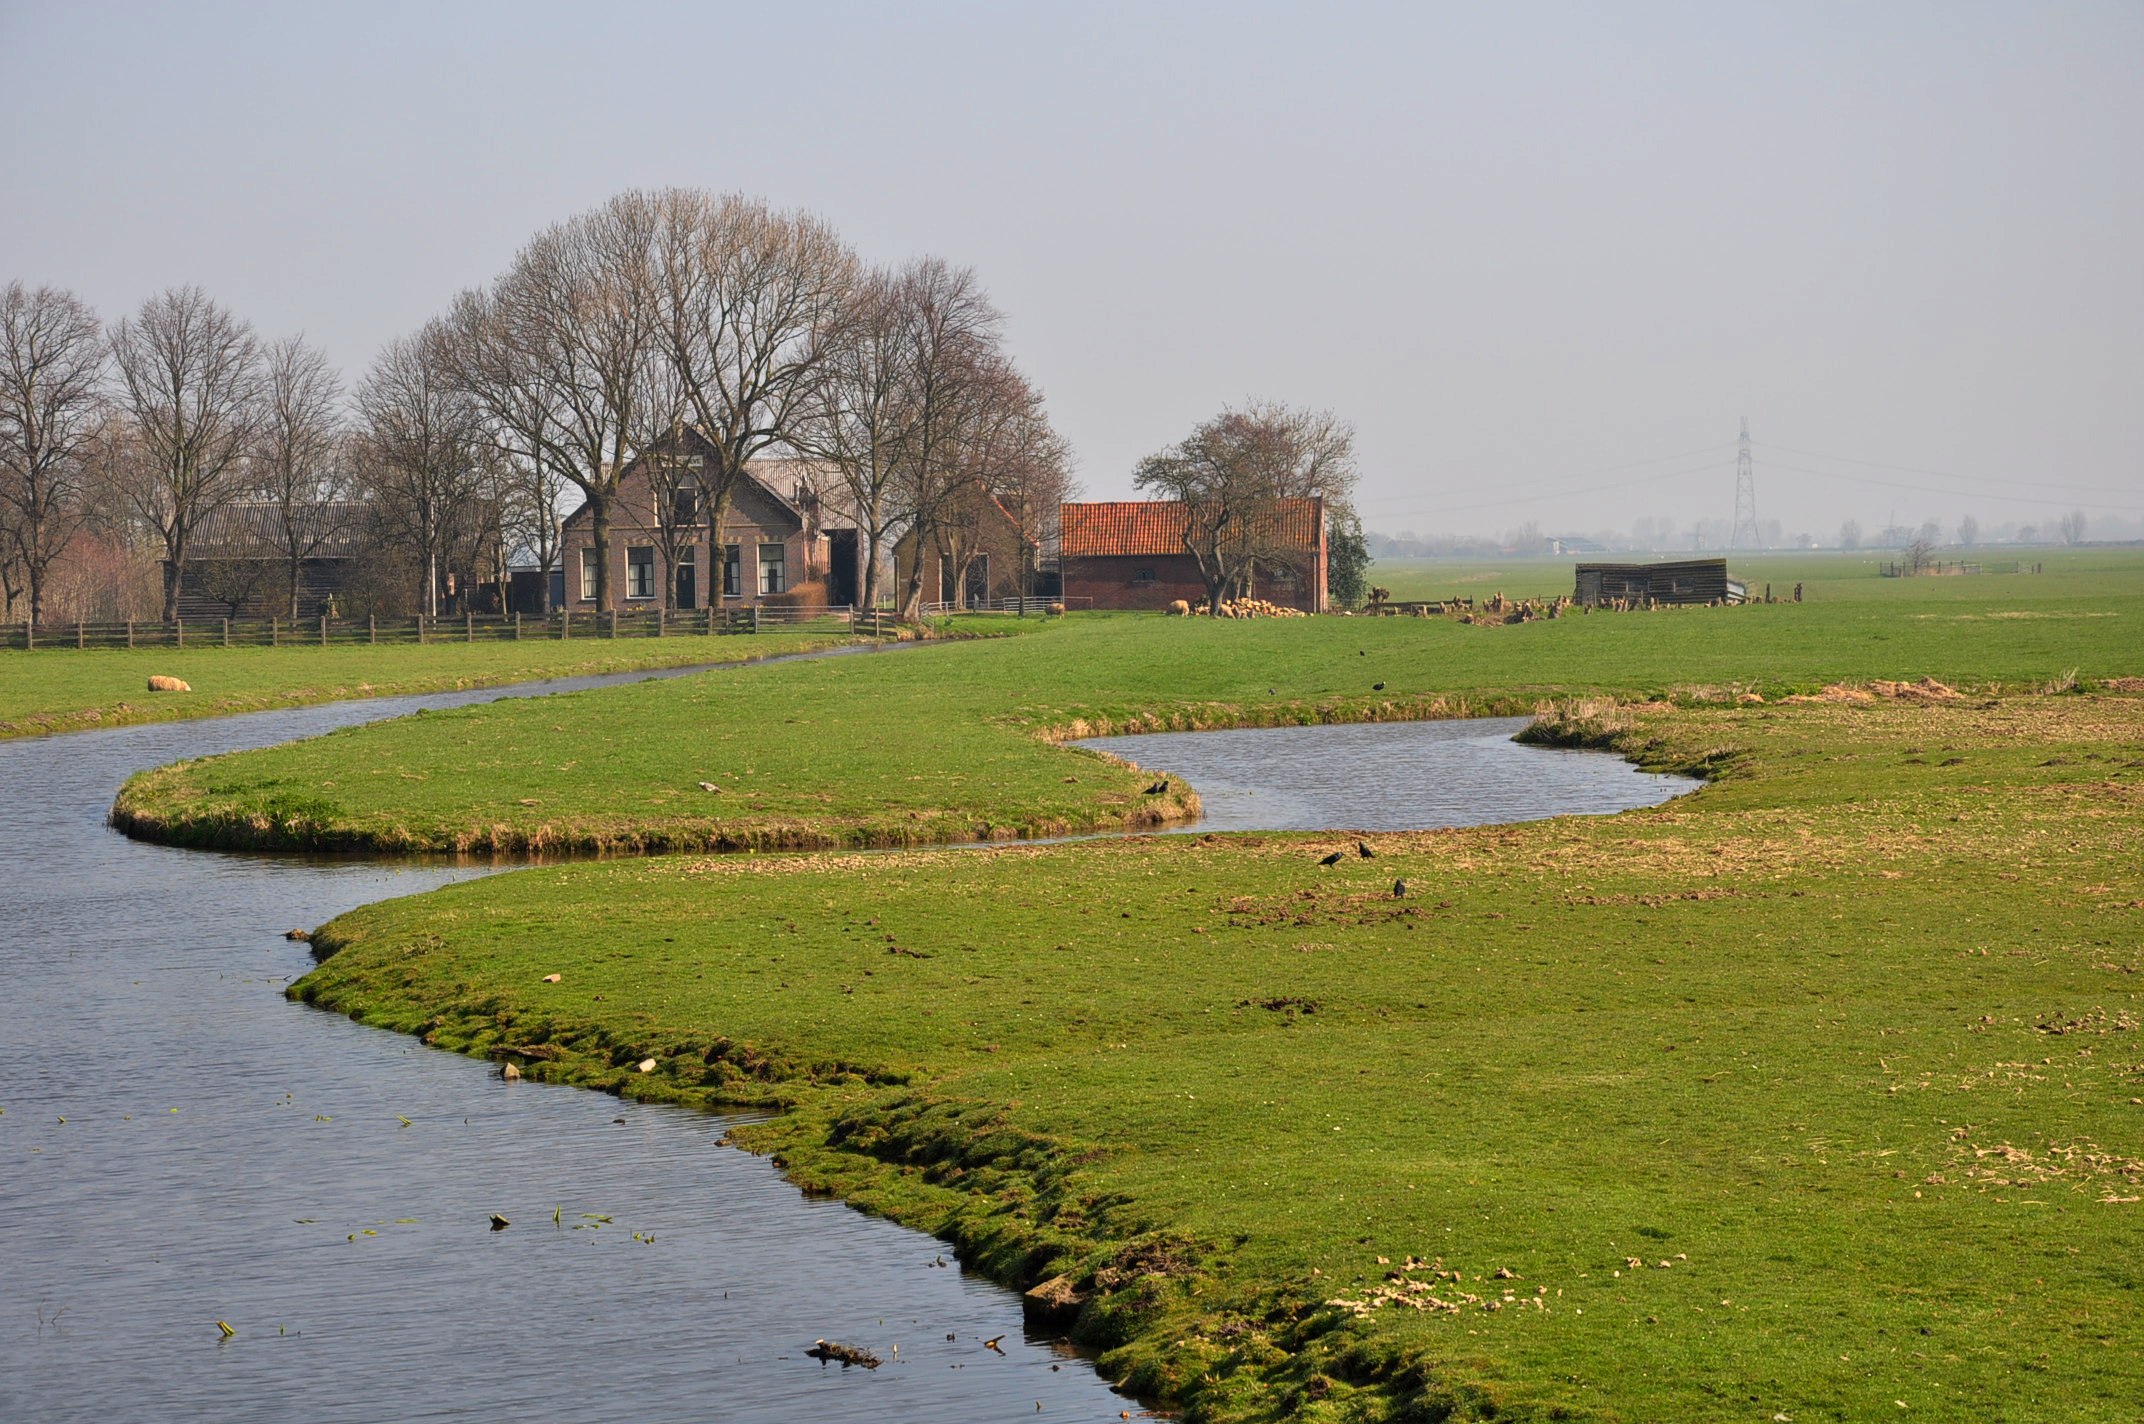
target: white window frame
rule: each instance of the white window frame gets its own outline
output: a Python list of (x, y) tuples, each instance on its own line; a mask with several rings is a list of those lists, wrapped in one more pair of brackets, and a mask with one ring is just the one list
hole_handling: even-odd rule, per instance
[[(654, 545), (642, 546), (628, 546), (626, 553), (626, 596), (628, 600), (639, 601), (653, 600), (656, 591)], [(641, 559), (635, 555), (645, 555)]]
[(758, 550), (759, 584), (759, 593), (762, 597), (780, 594), (786, 592), (786, 545), (781, 543), (761, 543)]
[(580, 592), (579, 601), (592, 602), (597, 598), (598, 570), (597, 551), (592, 547), (583, 547), (580, 551)]

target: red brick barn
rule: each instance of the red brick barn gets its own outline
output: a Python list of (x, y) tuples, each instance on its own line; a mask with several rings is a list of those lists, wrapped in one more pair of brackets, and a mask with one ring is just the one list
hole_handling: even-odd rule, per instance
[[(1173, 500), (1065, 503), (1061, 512), (1061, 562), (1064, 597), (1075, 607), (1090, 599), (1092, 608), (1162, 610), (1178, 599), (1197, 607), (1207, 599), (1207, 588), (1196, 559), (1183, 542), (1187, 521), (1185, 506)], [(1293, 498), (1277, 501), (1274, 526), (1259, 541), (1267, 550), (1228, 596), (1255, 598), (1313, 613), (1327, 610), (1327, 543), (1321, 498)]]

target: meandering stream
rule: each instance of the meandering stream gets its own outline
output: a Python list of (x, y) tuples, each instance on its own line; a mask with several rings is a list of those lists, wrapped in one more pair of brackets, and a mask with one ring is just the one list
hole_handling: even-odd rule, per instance
[[(954, 1269), (939, 1242), (790, 1188), (767, 1162), (721, 1144), (726, 1118), (534, 1083), (503, 1084), (482, 1064), (289, 1003), (280, 993), (312, 960), (280, 931), (482, 870), (201, 853), (130, 842), (103, 825), (115, 789), (134, 770), (437, 707), (650, 677), (635, 675), (364, 702), (0, 743), (0, 1373), (0, 1418), (885, 1420), (1115, 1419), (1128, 1405), (1069, 1350), (1023, 1334), (1017, 1296)], [(1114, 740), (1115, 753), (1184, 774), (1206, 797), (1210, 827), (1394, 826), (1366, 797), (1418, 807), (1460, 785), (1443, 756), (1489, 768), (1469, 793), (1481, 819), (1611, 808), (1601, 787), (1617, 781), (1631, 805), (1666, 796), (1615, 759), (1517, 749), (1491, 724), (1397, 724)], [(872, 1372), (819, 1365), (802, 1351), (822, 1335), (899, 1355)], [(1347, 752), (1323, 765), (1346, 791), (1318, 787), (1314, 739)], [(1499, 799), (1514, 776), (1570, 792)]]

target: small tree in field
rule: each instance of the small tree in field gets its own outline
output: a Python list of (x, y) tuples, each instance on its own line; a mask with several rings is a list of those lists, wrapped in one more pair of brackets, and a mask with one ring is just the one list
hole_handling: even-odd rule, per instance
[(1227, 410), (1197, 427), (1185, 440), (1139, 462), (1133, 483), (1151, 495), (1181, 503), (1187, 512), (1181, 542), (1198, 567), (1207, 592), (1208, 610), (1214, 613), (1257, 564), (1288, 565), (1296, 558), (1281, 534), (1282, 501), (1297, 498), (1344, 500), (1356, 481), (1352, 429), (1327, 411), (1297, 411), (1279, 403), (1255, 402), (1240, 410)]

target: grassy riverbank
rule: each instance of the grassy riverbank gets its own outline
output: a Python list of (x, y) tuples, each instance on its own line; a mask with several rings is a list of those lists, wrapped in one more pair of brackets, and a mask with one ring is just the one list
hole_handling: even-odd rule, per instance
[[(966, 853), (629, 861), (540, 869), (365, 908), (326, 927), (324, 964), (293, 990), (307, 1000), (549, 1077), (656, 1097), (757, 1102), (781, 1114), (748, 1135), (799, 1178), (946, 1236), (1021, 1286), (1064, 1274), (1109, 1368), (1216, 1419), (1602, 1415), (1626, 1418), (2129, 1420), (2144, 1389), (2144, 995), (2144, 697), (2005, 695), (1668, 708), (1629, 713), (1620, 745), (1651, 763), (1709, 767), (1716, 780), (1683, 802), (1618, 817), (1372, 839), (1376, 859), (1316, 860), (1352, 837), (1184, 837)], [(886, 671), (1050, 642), (887, 658)]]
[[(1439, 619), (1321, 619), (1237, 623), (1094, 615), (1028, 625), (1028, 636), (859, 659), (430, 714), (283, 747), (173, 766), (134, 779), (121, 795), (115, 819), (133, 834), (190, 845), (492, 852), (894, 845), (1123, 826), (1185, 810), (1181, 786), (1150, 799), (1136, 775), (1047, 745), (1045, 734), (1396, 718), (1529, 710), (1538, 698), (1569, 692), (1712, 698), (1754, 689), (1769, 697), (1814, 690), (1835, 679), (1935, 677), (1962, 686), (2013, 688), (2144, 671), (2144, 559), (2123, 578), (2088, 569), (1998, 587), (1989, 580), (1885, 580), (1919, 601), (1888, 596), (1786, 605), (1595, 615), (1488, 628)], [(1960, 600), (1952, 585), (1980, 585), (1980, 598)]]
[[(750, 637), (449, 643), (422, 645), (86, 650), (0, 651), (0, 739), (168, 720), (217, 716), (333, 701), (465, 689), (525, 681), (748, 659), (835, 645), (846, 637), (771, 631)], [(192, 686), (191, 693), (158, 693), (145, 690), (151, 675), (176, 676)]]

